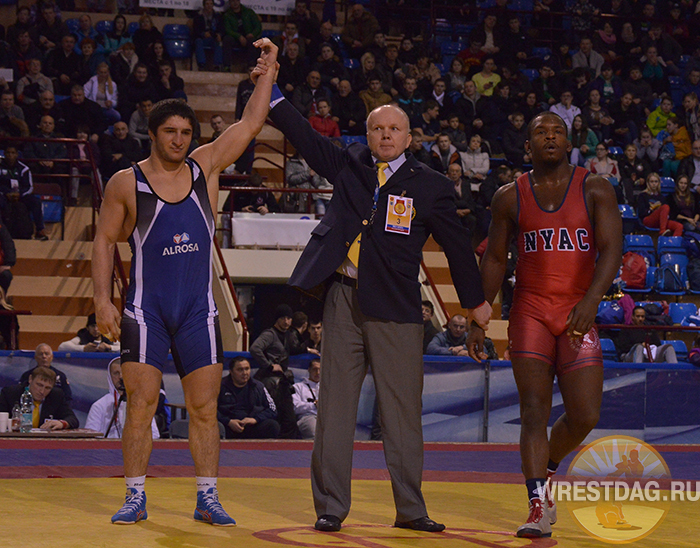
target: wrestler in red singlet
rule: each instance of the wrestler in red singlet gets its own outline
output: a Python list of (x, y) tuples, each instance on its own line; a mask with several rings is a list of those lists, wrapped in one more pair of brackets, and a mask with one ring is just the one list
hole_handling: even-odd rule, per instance
[(518, 213), (518, 257), (515, 288), (509, 326), (509, 336), (512, 356), (537, 358), (554, 365), (559, 373), (591, 365), (602, 365), (602, 354), (595, 326), (583, 339), (571, 339), (567, 334), (566, 320), (571, 310), (585, 295), (592, 282), (597, 254), (593, 229), (585, 199), (585, 181), (590, 172), (577, 166), (573, 172), (562, 204), (555, 211), (547, 211), (541, 208), (533, 191), (529, 171), (517, 179)]

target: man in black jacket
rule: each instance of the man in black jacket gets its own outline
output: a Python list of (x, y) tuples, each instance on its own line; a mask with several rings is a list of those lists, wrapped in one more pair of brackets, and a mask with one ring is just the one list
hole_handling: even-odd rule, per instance
[(262, 383), (250, 377), (251, 368), (248, 359), (239, 356), (233, 359), (230, 366), (230, 375), (222, 379), (221, 388), (218, 400), (217, 420), (225, 426), (227, 439), (266, 439), (277, 438), (281, 427), (276, 420), (276, 410), (275, 405)]
[(304, 291), (325, 296), (321, 394), (312, 462), (312, 483), (318, 531), (338, 531), (349, 511), (353, 441), (358, 400), (367, 365), (371, 363), (378, 398), (386, 460), (391, 477), (397, 513), (396, 527), (433, 532), (443, 531), (445, 526), (429, 519), (421, 491), (423, 452), (421, 417), (423, 323), (418, 275), (423, 245), (431, 233), (442, 246), (449, 261), (458, 295), (470, 318), (486, 326), (491, 313), (479, 286), (479, 275), (467, 232), (458, 220), (451, 182), (405, 153), (411, 141), (408, 118), (402, 109), (388, 104), (371, 111), (367, 121), (368, 146), (357, 142), (339, 150), (330, 140), (318, 134), (273, 85), (270, 117), (312, 168), (335, 186), (333, 196), (323, 220), (315, 229), (288, 283)]
[(353, 91), (349, 80), (345, 79), (338, 83), (337, 91), (333, 96), (331, 101), (332, 105), (332, 119), (337, 122), (342, 132), (351, 135), (364, 135), (366, 131), (365, 125), (366, 111), (365, 105), (358, 95)]
[(107, 128), (101, 108), (97, 103), (85, 97), (83, 86), (76, 84), (71, 87), (71, 96), (58, 104), (60, 111), (60, 116), (57, 122), (58, 130), (65, 135), (75, 135), (77, 127), (82, 124), (88, 124), (90, 131), (90, 140), (96, 143), (99, 137)]
[(20, 384), (3, 388), (0, 392), (0, 411), (11, 413), (15, 404), (19, 403), (22, 394), (27, 386), (34, 399), (33, 428), (40, 428), (44, 430), (57, 430), (78, 428), (79, 424), (78, 420), (70, 405), (66, 400), (62, 390), (55, 388), (56, 378), (56, 373), (47, 367), (36, 367), (28, 377), (28, 384)]
[(286, 304), (280, 304), (275, 311), (275, 323), (271, 328), (264, 330), (250, 346), (250, 353), (260, 367), (255, 375), (255, 379), (261, 381), (272, 396), (275, 403), (281, 428), (280, 437), (287, 439), (299, 439), (300, 435), (296, 422), (291, 393), (294, 380), (292, 372), (288, 370), (288, 362), (293, 344), (293, 334), (291, 330), (293, 312), (290, 306)]
[(127, 168), (143, 159), (143, 152), (141, 147), (139, 141), (129, 135), (126, 123), (120, 121), (114, 124), (113, 135), (103, 134), (100, 139), (100, 145), (102, 160), (102, 175), (106, 181), (115, 173), (120, 170)]

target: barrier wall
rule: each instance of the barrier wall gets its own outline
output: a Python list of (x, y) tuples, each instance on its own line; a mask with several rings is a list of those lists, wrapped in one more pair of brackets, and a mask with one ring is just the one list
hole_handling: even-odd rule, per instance
[[(495, 442), (518, 443), (520, 428), (518, 396), (509, 361), (495, 361), (479, 364), (466, 358), (435, 356), (424, 356), (425, 374), (423, 398), (423, 425), (425, 442)], [(586, 441), (614, 434), (627, 434), (652, 443), (700, 443), (700, 369), (687, 364), (628, 364), (605, 362), (604, 394), (599, 424)], [(72, 354), (55, 352), (53, 365), (65, 373), (72, 388), (75, 412), (83, 425), (91, 404), (107, 392), (107, 363), (117, 355), (97, 353)], [(34, 366), (33, 353), (0, 351), (0, 387), (15, 383), (24, 371)], [(370, 373), (364, 382), (358, 408), (356, 439), (368, 439), (371, 428), (375, 393)], [(168, 402), (180, 404), (184, 402), (180, 381), (171, 362), (163, 376)], [(311, 355), (291, 357), (290, 365), (298, 381), (304, 378)], [(563, 413), (562, 400), (555, 382), (551, 424)], [(228, 359), (246, 353), (225, 353)]]

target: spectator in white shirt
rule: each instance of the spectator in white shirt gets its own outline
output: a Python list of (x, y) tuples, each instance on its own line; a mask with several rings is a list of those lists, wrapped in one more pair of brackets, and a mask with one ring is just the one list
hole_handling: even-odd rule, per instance
[(297, 425), (304, 439), (314, 438), (317, 418), (317, 410), (321, 367), (319, 358), (315, 358), (311, 360), (308, 369), (308, 379), (294, 384), (293, 404), (297, 419)]

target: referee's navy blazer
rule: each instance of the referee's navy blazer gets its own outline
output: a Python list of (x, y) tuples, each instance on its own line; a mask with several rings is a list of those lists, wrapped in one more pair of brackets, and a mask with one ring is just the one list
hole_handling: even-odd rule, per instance
[[(287, 100), (281, 100), (270, 112), (271, 119), (302, 155), (312, 169), (334, 185), (333, 197), (322, 220), (312, 232), (311, 237), (288, 283), (308, 292), (326, 281), (345, 260), (350, 246), (358, 234), (362, 232), (358, 277), (358, 298), (362, 312), (371, 317), (405, 323), (422, 323), (420, 285), (418, 278), (423, 246), (431, 234), (442, 247), (448, 259), (451, 275), (463, 308), (474, 308), (484, 301), (481, 280), (468, 233), (457, 216), (453, 186), (447, 178), (419, 162), (409, 153), (405, 162), (380, 190), (377, 211), (373, 223), (369, 224), (377, 178), (370, 148), (357, 142), (342, 150), (315, 131)], [(409, 236), (384, 231), (389, 194), (413, 198), (414, 215)]]

